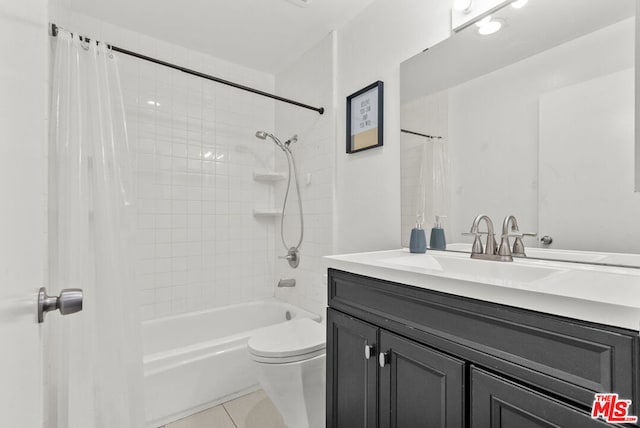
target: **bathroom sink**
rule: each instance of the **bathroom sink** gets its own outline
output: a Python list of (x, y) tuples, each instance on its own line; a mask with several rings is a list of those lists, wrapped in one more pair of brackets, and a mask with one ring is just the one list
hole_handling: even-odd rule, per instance
[(486, 282), (501, 285), (514, 286), (518, 284), (527, 284), (547, 278), (566, 271), (562, 268), (532, 265), (516, 261), (512, 262), (503, 262), (480, 260), (474, 260), (465, 255), (440, 253), (432, 254), (408, 254), (404, 256), (388, 258), (379, 260), (380, 265), (392, 266), (442, 276), (476, 282)]

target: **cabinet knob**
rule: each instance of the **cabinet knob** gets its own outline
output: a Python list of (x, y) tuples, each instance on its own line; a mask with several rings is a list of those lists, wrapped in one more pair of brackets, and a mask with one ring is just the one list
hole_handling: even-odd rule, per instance
[(365, 345), (364, 351), (365, 359), (369, 360), (373, 354), (374, 356), (375, 354), (375, 345)]
[(379, 356), (379, 364), (381, 368), (383, 368), (390, 362), (389, 359), (389, 352), (385, 353), (380, 353)]

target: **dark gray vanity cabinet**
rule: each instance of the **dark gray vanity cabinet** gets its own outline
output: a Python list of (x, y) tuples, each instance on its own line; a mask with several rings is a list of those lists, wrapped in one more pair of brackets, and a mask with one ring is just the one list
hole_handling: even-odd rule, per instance
[(464, 424), (464, 390), (465, 362), (456, 359), (329, 308), (328, 312), (327, 371), (328, 390), (327, 403), (327, 427), (367, 428), (388, 427), (432, 427), (462, 428)]
[(462, 428), (464, 424), (464, 388), (465, 366), (464, 361), (453, 358), (381, 329), (379, 344), (379, 363), (380, 367), (379, 400), (379, 427), (384, 428), (421, 427), (433, 427)]
[(327, 360), (327, 428), (335, 428), (504, 427), (586, 427), (613, 426), (590, 418), (590, 410), (596, 392), (613, 392), (633, 402), (630, 415), (638, 416), (640, 343), (637, 331), (605, 326), (443, 293), (340, 271), (329, 268), (329, 294)]
[[(377, 362), (375, 348), (378, 341), (378, 328), (372, 325), (333, 310), (328, 310), (327, 327), (327, 384), (332, 387), (326, 403), (327, 407), (327, 427), (378, 428), (377, 413), (377, 399), (378, 381)], [(365, 350), (367, 346), (371, 346), (369, 358), (366, 358)]]

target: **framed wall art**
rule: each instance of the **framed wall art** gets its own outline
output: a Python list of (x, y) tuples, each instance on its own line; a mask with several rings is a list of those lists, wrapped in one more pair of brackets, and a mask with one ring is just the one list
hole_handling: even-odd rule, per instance
[(353, 153), (381, 146), (383, 145), (383, 89), (384, 85), (382, 81), (378, 81), (348, 96), (346, 100), (347, 104), (347, 118), (346, 153)]

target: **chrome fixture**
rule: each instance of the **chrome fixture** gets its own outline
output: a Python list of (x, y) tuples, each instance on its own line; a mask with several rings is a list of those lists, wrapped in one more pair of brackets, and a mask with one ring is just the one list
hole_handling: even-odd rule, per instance
[(379, 353), (379, 365), (382, 369), (383, 368), (388, 364), (390, 363), (390, 353), (389, 351), (385, 353), (382, 353), (384, 352)]
[(287, 260), (290, 266), (294, 268), (297, 268), (300, 262), (300, 257), (298, 249), (296, 247), (292, 247), (287, 250), (287, 255), (285, 256), (280, 256), (277, 258)]
[(540, 237), (540, 242), (544, 245), (548, 246), (549, 245), (553, 242), (553, 238), (550, 236), (546, 235), (541, 238)]
[(365, 359), (369, 360), (371, 357), (375, 355), (375, 345), (370, 345), (366, 344), (364, 349)]
[[(469, 233), (463, 233), (463, 235), (471, 235), (475, 237), (472, 247), (471, 258), (478, 259), (509, 262), (513, 261), (513, 256), (526, 257), (524, 245), (522, 239), (525, 236), (536, 236), (536, 233), (526, 233), (520, 232), (517, 220), (513, 215), (506, 216), (503, 222), (501, 240), (499, 248), (496, 245), (492, 220), (486, 215), (478, 215), (474, 220), (471, 229)], [(487, 225), (487, 232), (479, 232), (479, 224), (483, 219)], [(482, 234), (487, 234), (486, 245), (483, 252), (482, 242), (480, 238)], [(515, 237), (513, 249), (510, 246), (509, 237)]]
[[(514, 215), (507, 215), (503, 221), (502, 236), (501, 243), (499, 249), (498, 254), (502, 256), (512, 256), (526, 257), (524, 244), (522, 240), (523, 236), (536, 236), (536, 233), (526, 233), (520, 232), (517, 220)], [(509, 237), (514, 237), (515, 239), (512, 250), (510, 247)], [(511, 232), (509, 232), (509, 226), (511, 226)]]
[(294, 279), (280, 279), (277, 285), (279, 287), (295, 287), (296, 283), (296, 280)]
[[(299, 136), (295, 135), (283, 143), (275, 135), (262, 131), (257, 131), (255, 134), (256, 137), (263, 140), (270, 139), (285, 153), (288, 164), (288, 180), (282, 209), (281, 222), (281, 239), (284, 247), (287, 251), (287, 255), (278, 258), (286, 259), (292, 268), (297, 268), (300, 261), (299, 249), (303, 240), (304, 230), (304, 222), (301, 198), (300, 194), (299, 181), (297, 175), (297, 171), (294, 158), (289, 146), (293, 143), (297, 142)], [(291, 247), (286, 244), (284, 237), (284, 224), (285, 214), (291, 183), (292, 174), (295, 180), (295, 184), (298, 198), (298, 205), (300, 217), (300, 233), (297, 245)]]
[[(463, 233), (463, 235), (471, 235), (475, 237), (472, 247), (471, 258), (478, 259), (498, 261), (511, 261), (513, 260), (511, 255), (506, 256), (498, 254), (498, 250), (495, 239), (493, 224), (489, 216), (482, 214), (475, 218), (469, 233)], [(484, 220), (487, 226), (487, 232), (485, 233), (479, 231), (480, 222)], [(486, 245), (483, 250), (482, 242), (480, 237), (484, 234), (487, 234)]]
[(50, 311), (59, 310), (62, 315), (66, 315), (81, 311), (83, 307), (83, 291), (80, 289), (65, 289), (61, 290), (60, 295), (56, 297), (47, 295), (45, 287), (40, 287), (38, 295), (37, 310), (39, 323), (43, 323), (45, 314)]

